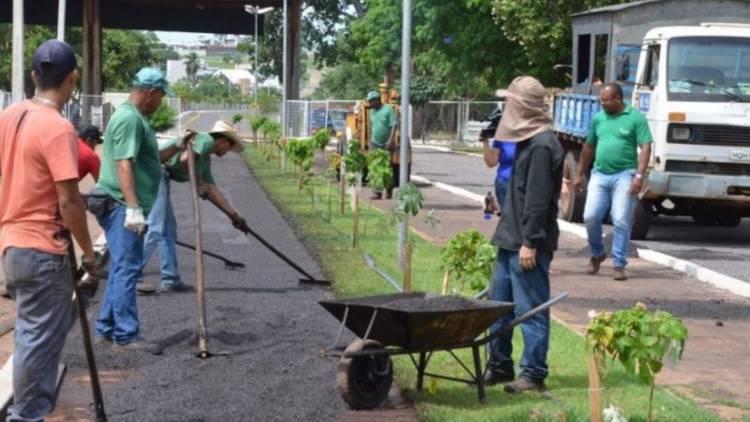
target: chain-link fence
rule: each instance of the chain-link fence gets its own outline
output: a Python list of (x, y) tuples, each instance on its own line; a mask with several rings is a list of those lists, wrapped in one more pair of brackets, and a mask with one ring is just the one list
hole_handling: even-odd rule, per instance
[[(503, 102), (453, 101), (432, 101), (420, 107), (412, 107), (411, 122), (411, 135), (413, 140), (420, 140), (424, 142), (455, 142), (476, 141), (480, 132), (489, 122), (483, 121), (486, 115), (498, 108), (502, 108)], [(288, 100), (286, 108), (287, 115), (286, 130), (287, 136), (298, 137), (304, 137), (312, 135), (316, 129), (329, 126), (337, 131), (344, 130), (346, 123), (346, 115), (352, 112), (356, 101), (312, 101)]]
[(357, 101), (341, 101), (337, 100), (329, 101), (312, 101), (288, 100), (286, 107), (286, 135), (292, 137), (305, 137), (310, 136), (318, 129), (327, 127), (336, 131), (344, 131), (346, 124), (346, 117), (352, 110)]
[(479, 132), (489, 123), (484, 121), (485, 116), (495, 109), (502, 107), (502, 102), (454, 101), (433, 101), (422, 106), (413, 108), (412, 120), (412, 139), (427, 142), (460, 142), (477, 140)]

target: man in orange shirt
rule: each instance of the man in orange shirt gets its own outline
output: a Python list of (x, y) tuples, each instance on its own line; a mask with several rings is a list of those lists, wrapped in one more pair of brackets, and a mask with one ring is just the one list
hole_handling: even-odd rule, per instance
[(76, 60), (73, 50), (63, 42), (51, 40), (40, 45), (32, 59), (32, 74), (37, 90), (35, 98), (11, 106), (0, 113), (0, 244), (8, 291), (16, 302), (15, 345), (13, 367), (14, 404), (9, 408), (7, 421), (42, 420), (54, 407), (58, 363), (66, 336), (74, 321), (75, 313), (72, 301), (74, 286), (68, 253), (70, 233), (84, 251), (83, 267), (89, 272), (97, 271), (97, 261), (90, 239), (83, 201), (78, 188), (78, 160), (76, 132), (70, 123), (61, 116), (60, 111), (76, 87)]

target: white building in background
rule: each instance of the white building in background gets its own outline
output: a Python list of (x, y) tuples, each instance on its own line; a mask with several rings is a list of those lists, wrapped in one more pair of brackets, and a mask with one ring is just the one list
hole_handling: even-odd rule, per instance
[(219, 69), (214, 73), (214, 77), (224, 79), (233, 85), (239, 87), (241, 94), (246, 95), (250, 94), (255, 83), (254, 75), (248, 69)]
[(169, 83), (172, 84), (182, 79), (187, 77), (186, 65), (183, 60), (167, 60), (167, 71), (166, 78)]

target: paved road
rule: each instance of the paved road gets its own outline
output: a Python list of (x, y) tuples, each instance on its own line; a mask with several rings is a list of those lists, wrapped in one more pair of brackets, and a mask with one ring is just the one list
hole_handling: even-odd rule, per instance
[[(206, 272), (209, 351), (230, 351), (230, 355), (201, 360), (195, 357), (197, 317), (194, 292), (139, 297), (138, 303), (143, 335), (166, 348), (161, 356), (112, 353), (107, 346), (97, 346), (98, 365), (103, 378), (106, 409), (112, 421), (333, 421), (345, 408), (335, 388), (336, 361), (321, 359), (319, 350), (330, 345), (339, 325), (316, 303), (329, 295), (323, 289), (298, 286), (298, 275), (255, 241), (238, 233), (216, 209), (203, 203), (204, 245), (206, 249), (245, 263), (246, 271), (226, 271), (222, 263), (210, 258), (205, 259)], [(214, 161), (215, 174), (220, 187), (256, 230), (303, 267), (319, 276), (317, 266), (281, 215), (271, 204), (239, 158), (232, 154)], [(69, 369), (59, 406), (63, 420), (74, 420), (90, 400), (85, 377), (85, 365), (77, 327), (68, 340), (63, 358)], [(172, 192), (179, 228), (178, 238), (193, 244), (192, 211), (187, 185), (176, 184)], [(179, 248), (180, 267), (185, 283), (194, 284), (195, 258), (193, 251)], [(147, 270), (147, 277), (156, 278), (158, 260), (155, 256)]]
[[(637, 242), (637, 245), (645, 247), (683, 259), (750, 283), (750, 219), (746, 219), (738, 228), (709, 228), (697, 226), (688, 218), (678, 218), (660, 217), (652, 224), (647, 240)], [(414, 174), (425, 177), (431, 180), (457, 186), (483, 196), (493, 188), (494, 170), (487, 169), (480, 157), (454, 153), (438, 149), (418, 147), (414, 149)]]

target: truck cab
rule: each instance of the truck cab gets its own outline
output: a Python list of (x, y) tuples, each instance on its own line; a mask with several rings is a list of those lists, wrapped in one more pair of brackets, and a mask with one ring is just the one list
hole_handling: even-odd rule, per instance
[(696, 27), (679, 26), (654, 28), (645, 35), (631, 103), (646, 115), (655, 140), (647, 187), (641, 200), (650, 202), (659, 214), (692, 216), (697, 223), (736, 227), (742, 217), (750, 216), (750, 25), (706, 23)]
[[(750, 2), (725, 0), (722, 8), (696, 0), (652, 0), (603, 7), (573, 15), (573, 57), (570, 89), (555, 95), (553, 106), (554, 129), (567, 152), (559, 216), (569, 221), (582, 221), (586, 193), (573, 191), (572, 180), (578, 165), (579, 153), (589, 131), (593, 117), (600, 109), (598, 94), (602, 84), (613, 81), (622, 85), (626, 101), (646, 115), (654, 140), (646, 183), (635, 212), (632, 235), (636, 239), (646, 238), (652, 219), (658, 215), (689, 216), (698, 224), (730, 227), (738, 225), (743, 217), (750, 217), (750, 24)], [(713, 18), (723, 23), (702, 23)]]

